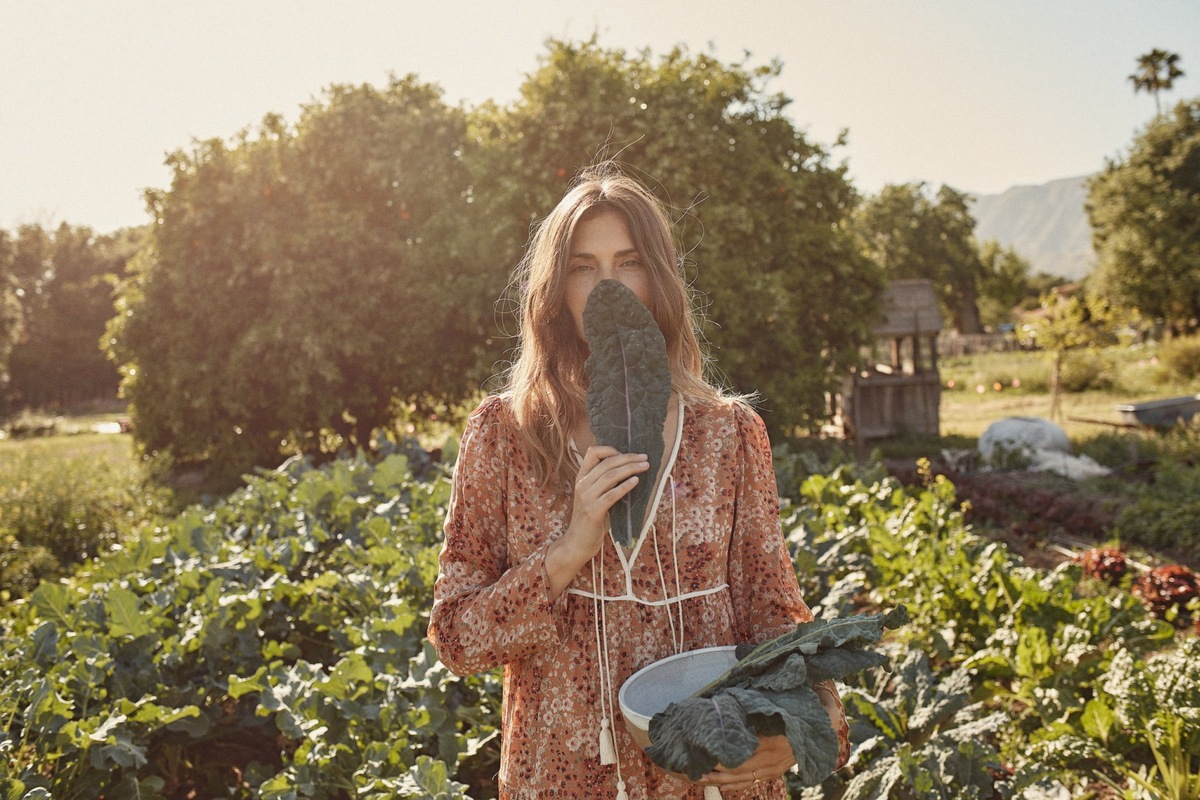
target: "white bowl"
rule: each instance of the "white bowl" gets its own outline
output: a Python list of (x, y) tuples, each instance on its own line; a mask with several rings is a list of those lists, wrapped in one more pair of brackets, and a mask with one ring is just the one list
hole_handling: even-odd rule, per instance
[(650, 745), (648, 729), (651, 718), (672, 704), (686, 699), (724, 674), (736, 663), (735, 646), (717, 646), (681, 653), (655, 662), (633, 674), (622, 686), (618, 694), (619, 705), (627, 727), (635, 740), (643, 749)]

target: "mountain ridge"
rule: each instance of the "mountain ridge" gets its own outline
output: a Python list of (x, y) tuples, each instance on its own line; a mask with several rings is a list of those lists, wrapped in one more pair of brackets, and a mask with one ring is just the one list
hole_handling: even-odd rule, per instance
[(1086, 200), (1088, 175), (1053, 180), (1039, 185), (1016, 185), (998, 194), (976, 196), (970, 208), (977, 221), (975, 234), (978, 241), (996, 240), (1003, 246), (1010, 247), (1030, 262), (1032, 273), (1042, 272), (1077, 281), (1090, 273), (1096, 263), (1091, 241), (1091, 230), (1084, 206)]

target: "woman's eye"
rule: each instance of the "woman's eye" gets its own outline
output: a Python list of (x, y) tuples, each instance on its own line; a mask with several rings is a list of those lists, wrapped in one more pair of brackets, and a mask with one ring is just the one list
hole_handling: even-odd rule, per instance
[(641, 267), (643, 263), (636, 259), (631, 259), (623, 262), (622, 267), (633, 268)]
[(593, 268), (591, 264), (585, 263), (580, 263), (572, 266), (570, 270), (572, 272), (581, 272), (589, 270)]

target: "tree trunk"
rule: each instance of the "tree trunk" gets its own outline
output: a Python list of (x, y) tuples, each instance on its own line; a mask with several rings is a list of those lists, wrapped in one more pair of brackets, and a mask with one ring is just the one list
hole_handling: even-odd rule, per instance
[(973, 290), (968, 288), (964, 291), (959, 304), (959, 331), (964, 334), (977, 334), (982, 332), (982, 328), (976, 294)]

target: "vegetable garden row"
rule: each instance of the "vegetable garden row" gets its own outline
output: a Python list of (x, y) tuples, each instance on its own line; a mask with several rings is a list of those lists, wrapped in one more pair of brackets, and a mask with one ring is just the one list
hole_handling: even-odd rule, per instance
[[(454, 677), (440, 664), (424, 639), (448, 484), (446, 468), (409, 445), (397, 445), (378, 459), (347, 458), (316, 468), (299, 459), (263, 475), (212, 508), (192, 508), (137, 541), (92, 562), (65, 583), (46, 583), (4, 612), (0, 661), (0, 798), (364, 797), (486, 798), (495, 795), (499, 676)], [(1188, 797), (1200, 796), (1200, 637), (1151, 616), (1137, 598), (1068, 564), (1049, 572), (1026, 567), (1002, 545), (977, 535), (967, 526), (950, 482), (929, 476), (924, 486), (905, 487), (875, 467), (842, 465), (783, 482), (784, 526), (807, 597), (821, 616), (843, 615), (904, 604), (913, 619), (883, 645), (893, 656), (892, 671), (868, 670), (843, 689), (856, 747), (850, 765), (820, 787), (793, 793), (807, 798)], [(806, 473), (801, 458), (779, 454), (780, 475)]]

